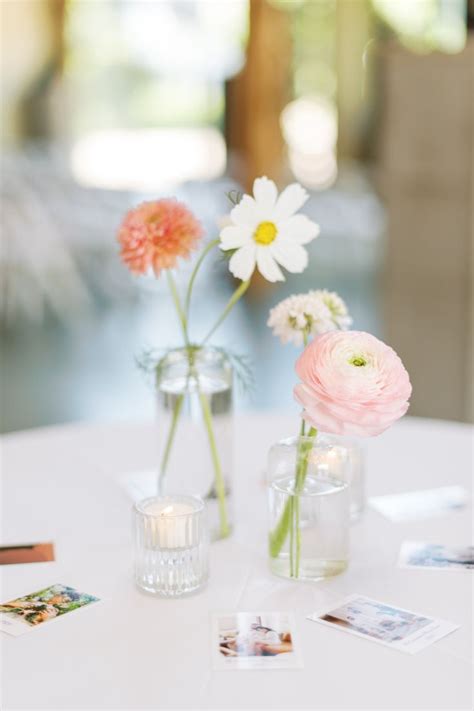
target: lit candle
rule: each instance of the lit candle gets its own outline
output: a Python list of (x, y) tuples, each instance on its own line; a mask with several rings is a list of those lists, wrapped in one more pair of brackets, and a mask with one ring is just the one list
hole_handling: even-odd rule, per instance
[(152, 548), (167, 549), (189, 548), (197, 545), (195, 530), (193, 526), (193, 515), (200, 510), (200, 505), (191, 498), (163, 497), (149, 499), (142, 502), (141, 510), (146, 516), (150, 529)]
[(348, 473), (348, 451), (343, 447), (332, 445), (322, 446), (320, 449), (314, 448), (311, 462), (315, 468), (318, 476), (329, 477), (333, 479), (338, 479), (349, 484)]

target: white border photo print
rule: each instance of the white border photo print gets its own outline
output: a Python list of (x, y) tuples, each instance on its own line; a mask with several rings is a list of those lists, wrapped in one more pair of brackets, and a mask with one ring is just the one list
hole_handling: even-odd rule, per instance
[(412, 654), (417, 652), (457, 629), (459, 625), (436, 619), (377, 601), (361, 595), (352, 595), (341, 602), (313, 615), (309, 616), (310, 620), (401, 651)]
[(295, 626), (293, 614), (284, 612), (230, 612), (214, 614), (212, 618), (212, 652), (213, 668), (219, 670), (259, 669), (260, 670), (301, 668), (302, 664), (298, 641), (295, 637)]
[(42, 627), (46, 623), (60, 619), (66, 614), (83, 608), (94, 603), (100, 602), (99, 598), (93, 595), (80, 592), (72, 587), (61, 584), (55, 584), (43, 589), (14, 599), (4, 603), (0, 604), (0, 630), (12, 636), (19, 636), (38, 627)]
[(443, 515), (449, 512), (461, 510), (468, 502), (468, 493), (462, 486), (448, 486), (439, 488), (405, 492), (397, 494), (370, 497), (369, 502), (370, 506), (389, 519), (395, 522), (415, 521)]
[(462, 570), (467, 571), (474, 570), (474, 546), (457, 546), (420, 542), (407, 541), (403, 543), (400, 551), (398, 565), (402, 568), (419, 568), (435, 570)]

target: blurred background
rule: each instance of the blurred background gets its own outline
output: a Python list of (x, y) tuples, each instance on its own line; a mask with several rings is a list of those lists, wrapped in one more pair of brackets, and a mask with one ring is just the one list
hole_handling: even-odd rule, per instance
[[(357, 329), (368, 330), (388, 341), (402, 356), (414, 385), (411, 415), (473, 421), (473, 310), (472, 306), (474, 186), (474, 6), (467, 0), (1, 0), (2, 192), (0, 271), (1, 285), (1, 432), (78, 420), (142, 419), (154, 416), (153, 389), (134, 361), (145, 349), (180, 344), (179, 328), (162, 280), (133, 279), (119, 261), (116, 232), (124, 212), (140, 200), (173, 195), (187, 202), (203, 223), (210, 238), (216, 236), (219, 219), (229, 211), (226, 191), (251, 188), (254, 177), (265, 174), (282, 186), (297, 179), (312, 195), (304, 211), (321, 226), (321, 236), (310, 245), (310, 268), (276, 286), (258, 279), (215, 338), (216, 343), (250, 356), (255, 370), (256, 390), (240, 397), (240, 408), (290, 410), (296, 348), (277, 343), (266, 326), (268, 309), (288, 294), (319, 287), (335, 290), (347, 301)], [(202, 336), (235, 286), (224, 261), (217, 259), (199, 281), (192, 319), (194, 338)]]

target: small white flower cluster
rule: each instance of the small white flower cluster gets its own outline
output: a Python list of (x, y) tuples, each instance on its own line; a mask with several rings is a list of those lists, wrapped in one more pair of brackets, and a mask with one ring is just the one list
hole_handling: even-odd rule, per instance
[(349, 315), (346, 304), (337, 293), (324, 290), (313, 290), (305, 294), (294, 295), (287, 298), (271, 309), (267, 325), (273, 329), (273, 333), (285, 344), (291, 342), (298, 346), (302, 345), (306, 337), (315, 336), (333, 330), (346, 330), (352, 324), (352, 319)]
[(345, 301), (335, 292), (331, 292), (325, 289), (309, 292), (320, 298), (330, 311), (332, 319), (337, 330), (347, 330), (352, 325), (353, 319), (349, 314)]

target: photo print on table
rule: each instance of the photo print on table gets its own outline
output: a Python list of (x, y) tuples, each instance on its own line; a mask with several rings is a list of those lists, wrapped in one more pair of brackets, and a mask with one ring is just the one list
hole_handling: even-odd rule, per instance
[(460, 486), (447, 486), (431, 489), (405, 492), (396, 494), (373, 497), (369, 498), (369, 505), (387, 518), (395, 522), (416, 521), (438, 516), (461, 509), (465, 506), (468, 500), (468, 491)]
[(311, 615), (308, 619), (384, 645), (405, 652), (412, 654), (417, 652), (457, 629), (459, 625), (419, 614), (397, 607), (379, 602), (361, 595), (352, 595), (337, 605), (333, 605), (324, 611)]
[(46, 543), (37, 543), (4, 545), (0, 546), (0, 565), (21, 564), (43, 562), (55, 561), (54, 547), (53, 543), (48, 542)]
[(25, 633), (46, 622), (56, 619), (68, 613), (99, 601), (99, 598), (92, 595), (80, 592), (73, 588), (60, 584), (56, 584), (41, 590), (10, 601), (0, 605), (0, 630), (14, 636), (18, 636)]
[(407, 568), (442, 569), (455, 570), (474, 570), (474, 546), (470, 545), (462, 546), (455, 546), (422, 542), (405, 541), (402, 545), (399, 556), (398, 567)]
[(264, 612), (244, 613), (229, 612), (214, 615), (212, 619), (212, 650), (213, 668), (218, 669), (262, 669), (300, 668), (302, 664), (298, 642), (295, 638), (295, 625), (293, 616), (289, 613), (273, 612)]

